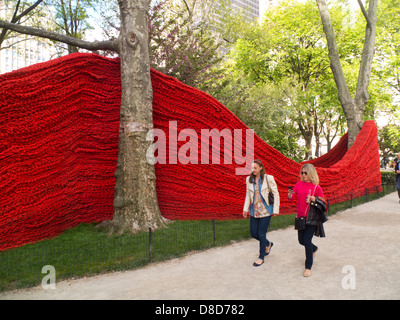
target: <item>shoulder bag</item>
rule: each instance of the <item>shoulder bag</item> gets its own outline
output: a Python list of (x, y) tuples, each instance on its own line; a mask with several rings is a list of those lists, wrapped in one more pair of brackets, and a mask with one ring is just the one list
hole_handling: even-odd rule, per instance
[[(295, 225), (295, 230), (305, 230), (306, 224), (306, 216), (302, 217), (295, 217), (295, 222), (294, 227)], [(309, 210), (309, 206), (310, 208), (311, 199), (310, 201), (305, 212), (306, 215)], [(317, 185), (315, 187), (312, 195), (314, 195)]]
[(268, 187), (269, 192), (268, 195), (268, 199), (269, 205), (273, 205), (274, 203), (274, 196), (271, 189), (270, 188), (268, 181), (268, 175), (266, 175), (266, 179)]

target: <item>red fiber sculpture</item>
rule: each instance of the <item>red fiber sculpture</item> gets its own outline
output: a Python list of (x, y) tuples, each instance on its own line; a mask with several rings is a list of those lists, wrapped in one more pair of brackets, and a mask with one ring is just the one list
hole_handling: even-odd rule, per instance
[[(92, 54), (72, 54), (57, 59), (35, 65), (0, 76), (0, 171), (1, 183), (0, 250), (12, 248), (54, 236), (81, 223), (112, 219), (116, 164), (118, 151), (120, 95), (120, 59), (111, 59)], [(166, 155), (155, 153), (160, 163), (156, 163), (156, 186), (161, 214), (168, 219), (241, 219), (245, 193), (245, 175), (237, 175), (237, 169), (246, 166), (233, 156), (234, 149), (246, 146), (246, 126), (231, 112), (208, 94), (187, 86), (173, 78), (151, 70), (154, 95), (153, 110), (155, 133), (165, 133)], [(381, 185), (377, 131), (374, 121), (366, 121), (353, 146), (347, 151), (347, 135), (327, 154), (311, 162), (317, 167), (324, 194), (335, 202), (341, 201), (349, 192)], [(292, 161), (254, 135), (254, 158), (263, 160), (267, 173), (275, 177), (281, 197), (281, 214), (294, 213), (294, 204), (287, 202), (287, 187), (296, 184), (301, 164)], [(207, 138), (202, 135), (205, 129), (231, 134), (232, 144), (225, 149), (224, 138), (220, 139), (220, 149), (201, 150)], [(235, 131), (243, 133), (241, 137), (234, 135)], [(229, 164), (229, 152), (232, 156)]]

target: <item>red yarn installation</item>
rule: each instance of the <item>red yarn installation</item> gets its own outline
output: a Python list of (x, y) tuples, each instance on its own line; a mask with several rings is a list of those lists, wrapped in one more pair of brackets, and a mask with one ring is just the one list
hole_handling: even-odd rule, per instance
[[(118, 151), (119, 116), (121, 87), (119, 59), (109, 59), (93, 54), (72, 54), (67, 56), (1, 75), (0, 99), (0, 160), (1, 182), (0, 251), (51, 237), (83, 222), (97, 222), (113, 218), (114, 176)], [(162, 215), (169, 219), (232, 219), (241, 218), (245, 194), (245, 176), (235, 175), (235, 169), (241, 166), (233, 160), (229, 165), (224, 157), (224, 151), (233, 154), (232, 146), (225, 148), (223, 138), (219, 150), (208, 150), (210, 164), (202, 163), (201, 143), (206, 140), (202, 135), (202, 129), (224, 131), (233, 134), (239, 128), (242, 132), (242, 139), (233, 141), (238, 146), (246, 146), (245, 126), (234, 114), (212, 97), (203, 92), (185, 85), (173, 78), (151, 70), (154, 95), (153, 100), (153, 126), (165, 133), (166, 147), (165, 164), (156, 163), (156, 186), (159, 205)], [(373, 121), (366, 121), (353, 146), (347, 152), (347, 141), (346, 136), (327, 154), (310, 162), (316, 165), (324, 194), (335, 202), (342, 201), (351, 190), (361, 190), (381, 184), (377, 135), (377, 129)], [(294, 204), (287, 201), (287, 187), (296, 184), (301, 165), (286, 157), (254, 135), (254, 157), (263, 160), (267, 172), (275, 177), (281, 197), (281, 214), (294, 213)], [(197, 140), (198, 164), (182, 164), (178, 157), (176, 164), (170, 161), (170, 150), (184, 154), (190, 138), (184, 138), (187, 128)], [(213, 154), (220, 158), (220, 164), (211, 164)], [(178, 142), (170, 128), (175, 122)], [(169, 143), (170, 138), (176, 147)]]

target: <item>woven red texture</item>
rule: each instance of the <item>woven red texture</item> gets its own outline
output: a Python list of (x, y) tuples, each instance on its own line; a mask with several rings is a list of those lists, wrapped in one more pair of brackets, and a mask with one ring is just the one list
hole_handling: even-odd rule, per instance
[[(114, 174), (117, 162), (120, 100), (120, 65), (118, 59), (109, 59), (93, 54), (74, 54), (32, 66), (0, 76), (0, 142), (1, 211), (0, 220), (0, 251), (54, 236), (82, 222), (96, 222), (113, 218)], [(240, 167), (233, 157), (232, 164), (227, 164), (224, 158), (224, 143), (222, 138), (220, 150), (213, 151), (221, 156), (219, 164), (204, 164), (201, 160), (202, 129), (217, 129), (220, 133), (224, 128), (233, 135), (234, 129), (242, 131), (242, 140), (235, 140), (236, 144), (246, 145), (246, 127), (234, 114), (206, 93), (187, 86), (172, 78), (151, 69), (154, 96), (153, 101), (154, 128), (163, 130), (166, 138), (166, 164), (156, 163), (156, 183), (159, 206), (163, 216), (170, 219), (224, 219), (241, 218), (245, 192), (245, 175), (235, 175), (235, 169)], [(381, 185), (376, 125), (373, 121), (367, 121), (351, 149), (347, 151), (347, 143), (345, 137), (326, 155), (311, 162), (317, 165), (322, 188), (326, 196), (339, 200), (352, 190)], [(254, 135), (254, 157), (263, 160), (268, 174), (274, 175), (281, 197), (281, 210), (282, 214), (294, 212), (294, 206), (287, 201), (287, 187), (295, 185), (301, 165), (286, 157)], [(178, 155), (177, 164), (169, 162), (169, 144), (171, 123), (176, 125), (177, 137), (185, 129), (192, 129), (192, 135), (198, 139), (198, 164), (182, 164)], [(183, 153), (187, 140), (180, 138), (174, 150)], [(208, 154), (211, 163), (213, 152), (209, 148)], [(232, 146), (226, 151), (232, 153)]]

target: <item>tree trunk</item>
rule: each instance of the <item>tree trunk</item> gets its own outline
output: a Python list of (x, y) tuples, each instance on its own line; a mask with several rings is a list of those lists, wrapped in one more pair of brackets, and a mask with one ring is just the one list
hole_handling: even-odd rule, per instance
[(150, 66), (148, 48), (148, 18), (147, 13), (150, 0), (119, 0), (121, 19), (121, 27), (119, 39), (119, 51), (121, 59), (121, 87), (122, 91), (120, 117), (119, 152), (117, 164), (114, 204), (115, 211), (112, 223), (120, 232), (127, 231), (133, 232), (150, 227), (155, 229), (164, 225), (164, 220), (161, 215), (158, 205), (155, 181), (156, 177), (154, 165), (149, 164), (146, 159), (146, 152), (153, 142), (146, 140), (147, 132), (153, 128), (152, 105), (152, 89), (150, 73)]
[[(311, 155), (312, 155), (312, 148), (313, 128), (312, 124), (311, 124), (307, 121), (302, 121), (300, 120), (297, 122), (301, 133), (305, 141), (305, 145), (306, 151), (305, 156), (305, 160), (309, 160)], [(301, 118), (301, 113), (300, 116)]]
[(370, 79), (375, 42), (375, 37), (377, 17), (377, 6), (378, 0), (370, 0), (368, 14), (365, 10), (360, 0), (358, 1), (361, 9), (367, 22), (365, 38), (356, 91), (355, 98), (351, 96), (344, 76), (340, 60), (334, 32), (325, 0), (316, 0), (319, 10), (324, 31), (327, 41), (329, 53), (329, 58), (331, 63), (331, 67), (338, 90), (338, 96), (346, 117), (348, 128), (348, 147), (351, 147), (363, 125), (363, 117), (366, 105), (369, 99), (368, 88)]
[(312, 159), (312, 136), (313, 136), (312, 132), (308, 131), (304, 137), (305, 141), (305, 145), (306, 151), (305, 156), (305, 160), (309, 160)]

